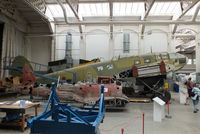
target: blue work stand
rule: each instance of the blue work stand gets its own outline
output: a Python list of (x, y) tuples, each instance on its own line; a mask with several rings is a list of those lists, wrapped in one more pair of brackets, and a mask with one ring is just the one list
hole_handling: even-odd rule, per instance
[[(52, 85), (52, 90), (50, 95), (48, 101), (45, 111), (40, 115), (31, 119), (32, 120), (28, 120), (28, 125), (31, 129), (31, 134), (37, 134), (35, 133), (46, 134), (99, 134), (99, 128), (98, 128), (100, 123), (103, 123), (104, 115), (105, 115), (104, 94), (104, 86), (102, 83), (101, 88), (101, 92), (99, 100), (88, 110), (81, 110), (76, 108), (72, 108), (70, 105), (62, 104), (61, 105), (60, 101), (57, 96), (56, 91), (56, 86), (53, 82)], [(94, 109), (97, 105), (99, 106), (99, 110), (98, 111), (94, 111)]]

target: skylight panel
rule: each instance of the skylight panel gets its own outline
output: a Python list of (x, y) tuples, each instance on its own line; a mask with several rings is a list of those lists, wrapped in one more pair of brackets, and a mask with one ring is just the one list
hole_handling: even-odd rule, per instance
[[(195, 12), (197, 7), (199, 4), (197, 4), (187, 12), (186, 15), (194, 15)], [(200, 3), (200, 2), (199, 1), (199, 3)]]
[(96, 8), (98, 16), (100, 13), (101, 15), (102, 10), (102, 6), (100, 4), (96, 4)]
[(79, 12), (81, 15), (82, 16), (91, 16), (90, 11), (91, 13), (90, 9), (89, 4), (83, 4), (79, 5)]
[(96, 12), (96, 8), (95, 4), (90, 4), (89, 7), (90, 5), (91, 16), (97, 16), (99, 14)]
[(167, 9), (166, 10), (166, 14), (172, 14), (172, 10), (175, 6), (175, 4), (173, 3), (169, 3), (169, 5)]
[(178, 2), (173, 5), (175, 5), (172, 11), (173, 14), (178, 13), (180, 13), (181, 7), (180, 8), (180, 3)]
[(144, 4), (145, 3), (138, 3), (138, 8), (136, 14), (141, 15), (145, 13)]
[(125, 16), (126, 14), (125, 10), (126, 12), (126, 3), (121, 3), (120, 6), (120, 15)]
[(131, 14), (136, 13), (137, 9), (137, 4), (133, 4), (132, 2), (132, 6), (131, 13), (133, 13)]
[(132, 3), (127, 3), (126, 6), (126, 13), (127, 15), (131, 15), (132, 13), (131, 14), (132, 8)]
[(120, 3), (114, 3), (113, 6), (113, 15), (115, 16), (119, 16), (120, 14)]
[(150, 12), (150, 15), (173, 15), (180, 12), (180, 3), (178, 2), (155, 2)]
[(109, 16), (109, 4), (107, 3), (101, 3), (91, 4), (81, 3), (83, 4), (79, 4), (79, 14), (82, 16)]
[(130, 14), (132, 14), (133, 8), (133, 3), (131, 3), (130, 6)]
[(161, 4), (163, 3), (158, 3), (156, 8), (155, 11), (156, 16), (158, 14), (162, 14), (160, 13), (162, 6)]
[(139, 8), (139, 4), (134, 4), (136, 7), (135, 14), (137, 14)]
[(141, 3), (134, 2), (130, 3), (131, 2), (127, 3), (113, 3), (113, 15), (116, 16), (132, 16), (130, 15), (135, 16), (139, 16), (143, 14), (144, 12), (144, 3), (139, 2)]
[(103, 10), (103, 14), (99, 14), (101, 17), (101, 15), (104, 16), (109, 16), (109, 11), (110, 13), (109, 9), (109, 5), (106, 3), (102, 3), (104, 4), (101, 4)]
[(46, 15), (52, 20), (53, 20), (53, 16), (51, 11), (50, 10), (48, 6), (45, 13), (45, 15)]
[(56, 4), (52, 5), (47, 5), (47, 6), (51, 12), (54, 18), (55, 17), (64, 17), (63, 12), (60, 6)]
[(74, 13), (73, 12), (69, 6), (70, 5), (66, 4), (64, 5), (66, 10), (67, 16), (68, 17), (75, 17)]
[[(142, 2), (114, 2), (113, 5), (113, 16), (141, 16), (145, 14), (144, 3)], [(84, 17), (85, 16), (109, 16), (110, 11), (109, 7), (109, 3), (80, 3), (79, 6), (79, 15)], [(181, 14), (182, 11), (181, 10), (180, 2), (155, 2), (153, 5), (152, 9), (150, 11), (149, 15), (177, 15)], [(59, 4), (49, 4), (47, 6), (51, 13), (53, 17), (64, 17), (62, 8), (61, 8)], [(65, 10), (66, 8), (67, 17), (75, 17), (75, 16), (68, 4), (64, 4)], [(187, 12), (186, 15), (193, 15), (198, 5), (197, 3), (196, 5)]]
[(179, 3), (171, 3), (170, 6), (167, 11), (169, 14), (173, 14), (175, 10), (173, 9), (177, 8), (177, 7)]
[(160, 14), (161, 14), (165, 13), (163, 12), (165, 3), (160, 3), (160, 12), (159, 10)]
[(150, 12), (150, 14), (155, 14), (156, 6), (157, 8), (157, 3), (154, 3), (154, 4)]
[(165, 2), (163, 7), (161, 13), (164, 14), (166, 13), (167, 14), (168, 7), (169, 9), (170, 3), (169, 2)]

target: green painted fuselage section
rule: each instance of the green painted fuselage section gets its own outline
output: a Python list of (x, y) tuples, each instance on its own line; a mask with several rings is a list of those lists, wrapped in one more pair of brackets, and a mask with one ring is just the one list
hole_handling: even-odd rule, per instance
[[(116, 60), (111, 60), (109, 61), (96, 63), (68, 69), (66, 69), (56, 72), (45, 75), (45, 76), (58, 79), (60, 76), (60, 79), (64, 79), (68, 80), (72, 83), (76, 83), (79, 81), (86, 82), (88, 81), (97, 79), (97, 77), (102, 76), (106, 76), (111, 77), (127, 70), (128, 70), (132, 69), (133, 65), (138, 66), (143, 66), (154, 63), (159, 62), (163, 60), (165, 63), (173, 65), (175, 68), (179, 68), (183, 67), (186, 63), (186, 58), (182, 56), (178, 55), (177, 57), (170, 58), (170, 56), (168, 53), (164, 53), (164, 57), (162, 52), (159, 54), (153, 54), (137, 56), (126, 57), (124, 58), (119, 58)], [(53, 81), (41, 78), (38, 78), (37, 81), (39, 83), (49, 83)]]

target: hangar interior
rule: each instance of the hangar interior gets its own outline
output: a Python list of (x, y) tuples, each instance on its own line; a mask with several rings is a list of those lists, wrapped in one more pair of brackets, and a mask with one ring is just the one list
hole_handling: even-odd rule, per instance
[[(200, 130), (198, 126), (199, 120), (199, 116), (193, 114), (193, 106), (192, 99), (189, 99), (190, 106), (179, 103), (181, 94), (173, 91), (175, 82), (179, 87), (179, 93), (184, 87), (184, 94), (187, 95), (187, 88), (183, 81), (191, 77), (193, 82), (199, 84), (200, 72), (200, 36), (200, 1), (198, 0), (0, 0), (0, 30), (1, 88), (6, 91), (9, 90), (16, 91), (19, 86), (3, 85), (4, 81), (10, 79), (12, 73), (9, 69), (17, 69), (11, 67), (16, 56), (23, 56), (28, 60), (32, 70), (36, 77), (31, 75), (30, 81), (39, 77), (46, 78), (42, 76), (49, 72), (60, 71), (64, 73), (70, 73), (71, 82), (75, 85), (73, 67), (78, 70), (82, 65), (83, 61), (89, 67), (75, 72), (76, 80), (81, 80), (84, 76), (84, 83), (88, 83), (87, 79), (94, 76), (107, 77), (106, 73), (97, 73), (104, 70), (104, 63), (112, 63), (105, 66), (109, 69), (107, 70), (119, 67), (119, 73), (117, 69), (106, 80), (114, 78), (120, 80), (128, 76), (132, 76), (122, 81), (127, 81), (134, 76), (134, 71), (126, 68), (131, 61), (119, 62), (114, 65), (115, 61), (121, 60), (125, 57), (137, 57), (143, 66), (137, 65), (135, 59), (136, 71), (144, 68), (150, 71), (153, 66), (162, 60), (169, 69), (165, 68), (165, 74), (162, 73), (157, 76), (153, 73), (140, 80), (140, 72), (137, 72), (137, 78), (133, 78), (132, 82), (133, 86), (139, 89), (142, 87), (152, 91), (154, 95), (158, 92), (156, 86), (162, 87), (166, 86), (171, 93), (170, 107), (172, 119), (165, 119), (160, 123), (154, 121), (155, 101), (151, 100), (151, 103), (135, 103), (131, 102), (129, 97), (129, 102), (125, 108), (117, 112), (106, 112), (104, 122), (100, 126), (99, 133), (107, 134), (121, 133), (122, 126), (127, 134), (134, 132), (139, 133), (150, 133), (154, 134), (161, 133), (199, 133)], [(47, 99), (39, 99), (38, 91), (34, 91), (38, 93), (34, 101), (40, 103), (41, 107), (38, 114), (41, 114), (47, 103)], [(17, 97), (10, 97), (12, 101), (28, 99), (28, 88), (26, 95), (21, 95), (21, 90), (24, 85), (20, 85), (20, 92)], [(68, 76), (65, 77), (64, 74), (54, 73), (56, 77), (51, 79), (57, 83), (56, 79), (62, 79), (61, 82), (65, 80)], [(8, 130), (0, 129), (0, 133), (22, 133), (15, 130)], [(0, 97), (0, 101), (10, 100), (3, 91)], [(145, 113), (145, 128), (142, 132), (142, 113)], [(167, 53), (175, 53), (178, 58), (171, 61), (173, 56)], [(149, 83), (152, 81), (159, 81), (166, 77), (160, 86), (157, 82)], [(148, 60), (153, 61), (155, 56), (157, 62), (149, 64)], [(164, 55), (168, 55), (169, 61), (165, 62)], [(185, 58), (184, 63), (180, 61), (182, 54)], [(31, 133), (32, 130), (26, 129), (23, 133)], [(92, 70), (96, 64), (99, 64), (97, 70)], [(140, 86), (136, 86), (135, 81), (140, 81)], [(84, 69), (90, 71), (86, 74), (82, 73)], [(23, 73), (25, 67), (21, 65), (21, 72)], [(70, 98), (70, 93), (63, 98)], [(90, 132), (83, 131), (84, 134), (90, 134)], [(67, 68), (72, 68), (72, 70), (62, 70)], [(173, 75), (168, 77), (168, 71)], [(164, 109), (167, 111), (167, 101)], [(49, 69), (49, 66), (55, 66), (54, 68)], [(74, 90), (75, 94), (80, 91)], [(144, 57), (141, 62), (140, 57)], [(125, 69), (120, 69), (123, 65)], [(129, 92), (126, 91), (128, 98)], [(95, 62), (98, 59), (100, 63)], [(46, 83), (37, 83), (41, 85)], [(24, 75), (22, 79), (19, 82), (23, 81)], [(65, 62), (64, 66), (61, 62)], [(25, 70), (29, 73), (29, 69)], [(76, 73), (80, 73), (79, 77)], [(144, 61), (147, 56), (147, 61)], [(29, 109), (28, 112), (33, 112)], [(48, 74), (46, 76), (50, 79)], [(48, 96), (50, 94), (44, 93)], [(157, 55), (162, 58), (156, 57)]]

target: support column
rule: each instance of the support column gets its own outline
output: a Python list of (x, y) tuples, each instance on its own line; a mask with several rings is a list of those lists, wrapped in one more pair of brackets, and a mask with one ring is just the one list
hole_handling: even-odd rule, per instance
[(109, 39), (109, 59), (112, 59), (114, 56), (114, 41), (113, 37)]
[(194, 62), (194, 53), (192, 53), (191, 56), (191, 63), (193, 66)]
[(176, 48), (174, 47), (176, 47), (175, 44), (175, 37), (173, 35), (169, 34), (168, 37), (168, 42), (167, 51), (170, 53), (175, 53)]
[(199, 32), (196, 36), (196, 83), (199, 84), (200, 84), (200, 36)]
[(55, 61), (55, 52), (56, 54), (55, 48), (55, 44), (56, 46), (55, 41), (55, 37), (52, 37), (51, 46), (51, 51), (50, 49), (51, 53), (51, 56), (50, 54), (51, 59), (49, 60), (54, 61)]
[(25, 54), (24, 52), (25, 57), (29, 60), (31, 60), (31, 48), (30, 37), (25, 37)]
[(86, 59), (86, 37), (84, 34), (83, 38), (80, 38), (80, 58), (85, 59)]
[[(141, 55), (145, 53), (144, 46), (144, 37), (145, 36), (141, 35), (137, 37), (139, 38), (138, 41), (138, 55)], [(141, 36), (142, 36), (142, 37), (141, 38)]]

